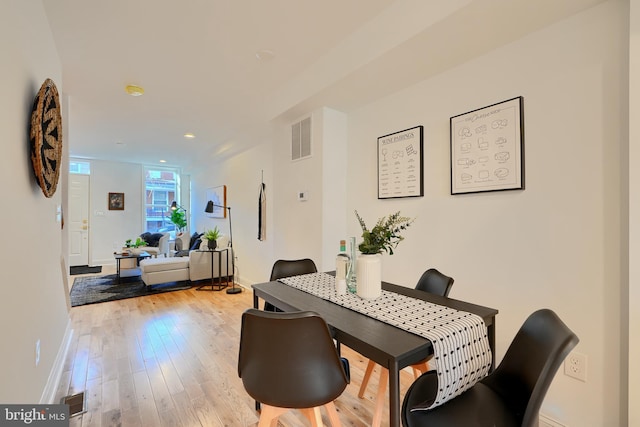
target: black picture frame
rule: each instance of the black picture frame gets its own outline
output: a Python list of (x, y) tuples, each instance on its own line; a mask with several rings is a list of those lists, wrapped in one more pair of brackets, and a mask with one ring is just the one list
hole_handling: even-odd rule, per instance
[(462, 114), (450, 118), (451, 195), (459, 194), (512, 190), (523, 190), (525, 186), (524, 163), (524, 120), (523, 97), (519, 96)]
[(422, 197), (424, 192), (423, 125), (397, 132), (382, 136), (377, 139), (378, 175), (378, 199), (384, 199), (414, 197)]
[(109, 192), (108, 195), (108, 209), (111, 210), (124, 210), (124, 193)]

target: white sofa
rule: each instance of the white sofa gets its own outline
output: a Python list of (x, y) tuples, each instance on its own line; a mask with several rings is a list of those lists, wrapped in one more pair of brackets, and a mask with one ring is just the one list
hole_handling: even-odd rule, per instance
[[(233, 249), (228, 246), (228, 239), (222, 238), (218, 240), (218, 248), (212, 253), (209, 251), (190, 251), (189, 256), (181, 257), (155, 258), (150, 258), (140, 261), (140, 265), (142, 280), (148, 287), (157, 284), (178, 281), (196, 281), (220, 277), (224, 278), (233, 276)], [(213, 277), (211, 262), (213, 258)]]

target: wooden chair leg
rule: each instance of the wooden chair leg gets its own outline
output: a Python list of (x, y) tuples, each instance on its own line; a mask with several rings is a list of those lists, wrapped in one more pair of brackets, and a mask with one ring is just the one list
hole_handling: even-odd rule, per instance
[(289, 408), (280, 408), (263, 404), (262, 405), (261, 412), (258, 427), (276, 427), (277, 425), (279, 416), (289, 411)]
[(334, 402), (330, 402), (325, 405), (325, 407), (327, 411), (330, 423), (332, 427), (341, 427), (341, 424), (337, 410), (335, 406)]
[[(374, 414), (372, 422), (372, 427), (378, 427), (381, 425), (382, 417), (382, 411), (385, 405), (386, 391), (389, 373), (386, 368), (380, 367), (381, 372), (375, 402)], [(369, 360), (360, 388), (358, 395), (359, 398), (363, 398), (369, 379), (376, 364), (371, 360)], [(415, 380), (423, 373), (429, 370), (428, 360), (411, 366), (412, 367)]]
[(323, 427), (323, 424), (319, 407), (315, 407), (313, 408), (305, 408), (300, 410), (303, 414), (310, 422), (313, 427)]
[(386, 391), (387, 384), (389, 379), (389, 373), (388, 369), (381, 367), (380, 380), (379, 378), (378, 390), (376, 395), (373, 419), (372, 422), (372, 427), (378, 427), (381, 425), (383, 409), (385, 405)]
[(368, 363), (359, 391), (358, 396), (359, 398), (363, 398), (366, 390), (367, 385), (373, 370), (376, 364), (371, 360), (369, 360)]
[(414, 377), (414, 379), (416, 379), (422, 374), (428, 371), (429, 371), (430, 367), (429, 368), (429, 363), (425, 361), (417, 364), (413, 365), (412, 366)]

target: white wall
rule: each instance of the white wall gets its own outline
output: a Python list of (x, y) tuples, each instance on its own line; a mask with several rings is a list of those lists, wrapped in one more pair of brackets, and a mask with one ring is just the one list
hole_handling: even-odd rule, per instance
[[(206, 188), (227, 185), (227, 206), (231, 207), (231, 213), (234, 251), (236, 258), (236, 282), (248, 285), (268, 280), (273, 262), (273, 250), (275, 231), (273, 210), (276, 203), (276, 191), (273, 184), (273, 166), (271, 145), (265, 143), (243, 153), (220, 165), (215, 163), (215, 159), (204, 160), (202, 169), (191, 171), (191, 204), (193, 212), (193, 225), (191, 232), (203, 232), (217, 225), (223, 234), (229, 235), (229, 219), (209, 218), (204, 212), (206, 204)], [(258, 241), (258, 201), (260, 186), (263, 179), (266, 185), (267, 203), (267, 238), (263, 241)]]
[[(582, 13), (403, 91), (373, 103), (349, 116), (349, 210), (357, 208), (368, 222), (397, 210), (417, 219), (395, 255), (383, 259), (383, 279), (413, 287), (423, 270), (434, 266), (456, 279), (450, 296), (497, 308), (497, 356), (499, 361), (515, 333), (528, 314), (541, 307), (553, 308), (581, 339), (576, 350), (588, 356), (588, 380), (586, 384), (560, 374), (555, 379), (542, 410), (567, 426), (591, 426), (620, 425), (621, 276), (621, 147), (627, 122), (624, 104), (627, 88), (625, 62), (626, 17), (621, 2), (613, 1)], [(449, 117), (517, 96), (524, 96), (526, 190), (450, 196)], [(423, 198), (376, 201), (376, 137), (418, 125), (424, 125), (425, 194)], [(351, 232), (358, 232), (355, 217), (349, 224)]]
[[(322, 257), (322, 212), (323, 208), (322, 155), (322, 111), (310, 112), (312, 127), (312, 157), (291, 162), (291, 130), (290, 125), (284, 126), (281, 133), (277, 134), (273, 148), (274, 185), (272, 191), (274, 203), (274, 226), (277, 232), (274, 236), (274, 250), (277, 259), (290, 259), (309, 258), (314, 260), (318, 266)], [(308, 198), (305, 202), (298, 201), (297, 196), (300, 191), (307, 192)], [(300, 121), (306, 117), (299, 117)]]
[[(628, 356), (625, 361), (629, 368), (628, 382), (629, 402), (640, 402), (640, 367), (637, 362), (640, 358), (640, 265), (637, 261), (640, 257), (640, 223), (637, 219), (640, 215), (640, 169), (634, 163), (640, 160), (640, 125), (637, 120), (629, 120), (629, 149), (628, 164), (625, 165), (629, 174), (629, 184), (628, 188), (629, 200), (629, 249), (628, 260), (635, 260), (629, 263), (629, 281), (628, 304), (629, 324), (627, 331), (629, 342)], [(629, 117), (640, 117), (640, 0), (631, 0), (630, 5), (629, 89)], [(640, 405), (628, 404), (629, 426), (640, 426)]]
[[(61, 268), (61, 223), (56, 221), (56, 207), (61, 204), (61, 183), (52, 198), (45, 198), (34, 178), (29, 153), (29, 124), (34, 97), (46, 78), (50, 78), (56, 83), (59, 93), (63, 93), (61, 68), (42, 4), (39, 2), (13, 0), (0, 2), (0, 51), (2, 55), (0, 70), (0, 115), (2, 122), (0, 129), (0, 142), (2, 146), (0, 177), (5, 186), (4, 207), (2, 214), (4, 248), (0, 257), (2, 292), (0, 300), (0, 322), (3, 326), (2, 345), (0, 352), (0, 403), (39, 403), (69, 324)], [(35, 344), (38, 339), (41, 344), (40, 364), (35, 367)]]
[[(348, 118), (346, 114), (329, 108), (322, 108), (318, 126), (321, 126), (322, 132), (318, 141), (322, 149), (322, 251), (322, 256), (317, 267), (322, 271), (334, 270), (336, 255), (338, 253), (340, 240), (347, 240), (347, 213), (345, 209), (347, 200), (347, 176), (349, 167), (347, 154), (348, 150)], [(347, 242), (347, 250), (349, 250), (348, 241)]]
[[(323, 108), (308, 114), (312, 117), (312, 157), (291, 162), (290, 145), (291, 136), (290, 123), (272, 134), (272, 143), (268, 141), (221, 164), (217, 163), (214, 155), (202, 163), (199, 169), (191, 171), (195, 230), (201, 232), (216, 225), (228, 235), (228, 224), (226, 220), (207, 217), (203, 212), (206, 202), (205, 196), (207, 188), (227, 184), (227, 202), (232, 209), (234, 250), (237, 257), (236, 264), (238, 282), (247, 285), (268, 280), (273, 263), (278, 259), (312, 258), (320, 270), (333, 269), (340, 239), (346, 238), (346, 204), (347, 138), (346, 114), (331, 109)], [(263, 173), (267, 197), (267, 237), (265, 241), (258, 241), (258, 202), (259, 188)], [(307, 194), (307, 201), (298, 201), (298, 194), (301, 190)]]
[[(412, 287), (425, 269), (434, 266), (456, 279), (451, 296), (497, 308), (497, 357), (499, 361), (518, 328), (530, 313), (541, 307), (553, 308), (582, 340), (576, 350), (588, 356), (588, 380), (586, 384), (558, 373), (543, 405), (543, 412), (568, 426), (602, 426), (625, 425), (626, 397), (623, 384), (628, 370), (620, 364), (625, 338), (621, 333), (627, 321), (623, 307), (625, 263), (623, 208), (625, 204), (623, 156), (628, 123), (626, 107), (627, 79), (627, 2), (613, 0), (530, 35), (447, 72), (348, 114), (348, 167), (345, 215), (348, 235), (361, 235), (353, 210), (357, 209), (368, 223), (397, 210), (416, 219), (394, 256), (383, 257), (383, 279)], [(310, 256), (324, 264), (326, 222), (321, 213), (332, 207), (322, 200), (327, 191), (322, 174), (331, 171), (320, 154), (302, 162), (288, 162), (289, 127), (283, 126), (271, 142), (192, 178), (201, 188), (230, 181), (257, 198), (258, 168), (268, 169), (267, 154), (272, 149), (273, 185), (268, 186), (275, 235), (272, 259), (260, 259), (257, 251), (248, 257), (257, 274), (246, 274), (246, 282), (265, 280), (274, 257)], [(517, 96), (524, 96), (526, 190), (450, 196), (449, 117)], [(380, 136), (418, 125), (424, 125), (425, 195), (421, 198), (377, 200), (376, 139)], [(235, 228), (255, 227), (251, 212), (234, 224)], [(296, 202), (295, 195), (301, 189), (309, 191), (309, 202)], [(240, 165), (250, 165), (250, 177), (239, 178)], [(309, 112), (317, 124), (322, 111)]]
[[(134, 239), (145, 231), (144, 205), (145, 165), (129, 163), (95, 160), (90, 160), (91, 165), (89, 206), (90, 222), (90, 236), (89, 261), (90, 265), (111, 265), (115, 263), (113, 253), (123, 247), (127, 239)], [(180, 178), (180, 197), (181, 205), (187, 209), (187, 231), (192, 228), (190, 202), (190, 176), (182, 174)], [(125, 209), (121, 211), (117, 210), (108, 210), (107, 200), (109, 192), (120, 192), (125, 194)]]
[[(144, 210), (144, 169), (142, 165), (127, 163), (91, 160), (90, 190), (90, 265), (97, 265), (114, 264), (113, 252), (122, 248), (127, 239), (134, 239), (145, 231), (143, 214)], [(125, 210), (108, 210), (108, 192), (120, 192), (125, 194)]]

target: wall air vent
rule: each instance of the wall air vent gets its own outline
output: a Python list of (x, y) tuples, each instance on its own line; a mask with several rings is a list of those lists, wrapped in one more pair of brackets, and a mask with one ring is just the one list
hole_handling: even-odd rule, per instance
[(308, 117), (292, 125), (291, 130), (291, 160), (300, 160), (311, 156), (311, 117)]

